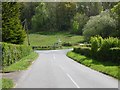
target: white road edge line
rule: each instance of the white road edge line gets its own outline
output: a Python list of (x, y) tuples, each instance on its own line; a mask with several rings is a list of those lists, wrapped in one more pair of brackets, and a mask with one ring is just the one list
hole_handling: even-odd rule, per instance
[(16, 83), (14, 87), (12, 88), (16, 88), (18, 84)]
[(80, 88), (77, 84), (68, 73), (67, 75), (75, 85), (77, 88)]

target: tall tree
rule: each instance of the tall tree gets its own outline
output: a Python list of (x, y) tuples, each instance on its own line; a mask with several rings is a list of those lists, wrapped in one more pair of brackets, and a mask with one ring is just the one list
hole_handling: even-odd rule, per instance
[(98, 2), (86, 2), (88, 3), (84, 2), (79, 2), (78, 4), (77, 2), (78, 9), (76, 10), (80, 13), (85, 14), (90, 17), (90, 16), (94, 16), (100, 14), (100, 13), (102, 10), (102, 3)]
[(116, 37), (117, 35), (120, 39), (120, 1), (118, 4), (114, 6), (111, 10), (113, 14), (113, 17), (116, 19), (117, 23), (117, 32)]
[(24, 2), (19, 4), (21, 4), (21, 13), (20, 18), (22, 22), (26, 19), (28, 24), (28, 29), (31, 30), (32, 29), (31, 25), (32, 27), (31, 22), (32, 17), (35, 15), (35, 8), (40, 4), (36, 2)]
[(71, 27), (71, 20), (74, 16), (76, 12), (76, 3), (68, 2), (70, 3), (66, 2), (68, 3), (62, 2), (60, 2), (59, 4), (58, 2), (56, 14), (57, 22), (56, 22), (59, 30), (69, 30)]
[(32, 27), (33, 31), (36, 31), (47, 30), (47, 27), (46, 26), (49, 18), (49, 14), (48, 7), (47, 8), (46, 3), (39, 3), (39, 6), (36, 7), (35, 14), (32, 19)]
[[(0, 2), (0, 42), (2, 42), (2, 19), (1, 21), (2, 17), (2, 13), (1, 15), (2, 11), (1, 13), (2, 9), (2, 2)], [(0, 53), (0, 62), (2, 62), (2, 57), (2, 53)], [(2, 45), (0, 45), (0, 52), (2, 52)], [(2, 68), (1, 65), (2, 67), (2, 63), (0, 64), (0, 68)]]
[(2, 5), (2, 38), (3, 42), (5, 42), (17, 44), (22, 44), (24, 40), (25, 36), (25, 29), (24, 31), (19, 18), (20, 14), (20, 5), (16, 2), (3, 2)]
[(113, 8), (114, 6), (115, 4), (116, 6), (117, 2), (102, 2), (103, 10), (105, 10)]

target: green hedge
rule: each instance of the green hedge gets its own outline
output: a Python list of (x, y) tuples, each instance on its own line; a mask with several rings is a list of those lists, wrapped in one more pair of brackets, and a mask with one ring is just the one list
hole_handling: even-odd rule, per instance
[(80, 47), (78, 48), (74, 48), (73, 51), (77, 53), (80, 53), (82, 55), (91, 56), (91, 48), (89, 47)]
[(31, 47), (29, 46), (19, 45), (4, 43), (0, 43), (2, 46), (2, 66), (8, 66), (18, 61), (22, 58), (28, 55), (33, 51)]
[(73, 45), (69, 42), (64, 42), (63, 41), (62, 46), (71, 46)]
[(108, 50), (98, 50), (96, 54), (96, 58), (100, 60), (106, 61), (110, 61), (116, 63), (120, 63), (120, 48), (111, 48)]
[(119, 65), (120, 61), (120, 48), (110, 48), (109, 50), (105, 50), (103, 51), (99, 49), (100, 50), (97, 50), (94, 54), (90, 47), (81, 47), (77, 48), (79, 47), (75, 48), (74, 47), (73, 52), (74, 52), (78, 53), (82, 55), (88, 56), (89, 57), (94, 58), (98, 60), (106, 61), (110, 61), (114, 63), (118, 63)]
[(97, 36), (95, 37), (91, 37), (90, 43), (91, 41), (91, 48), (89, 47), (84, 47), (74, 48), (74, 52), (79, 53), (83, 55), (89, 56), (98, 60), (106, 61), (110, 61), (116, 63), (120, 64), (118, 63), (120, 63), (120, 40), (117, 38), (112, 37), (104, 38), (104, 40), (101, 36)]

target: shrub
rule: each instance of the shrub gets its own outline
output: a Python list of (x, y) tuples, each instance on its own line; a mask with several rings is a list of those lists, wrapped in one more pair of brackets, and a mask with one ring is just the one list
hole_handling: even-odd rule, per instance
[(62, 43), (62, 46), (71, 46), (73, 45), (69, 42), (66, 42)]
[(111, 37), (104, 39), (101, 45), (100, 50), (104, 50), (102, 51), (109, 50), (110, 48), (119, 47), (120, 47), (120, 40), (117, 38), (116, 38)]
[(116, 27), (116, 23), (115, 19), (112, 18), (108, 12), (102, 12), (100, 15), (94, 16), (90, 18), (90, 19), (84, 27), (83, 30), (83, 35), (84, 35), (86, 40), (89, 40), (91, 36), (94, 36), (99, 35), (105, 38), (109, 36), (112, 36), (113, 33), (117, 32)]
[(98, 37), (92, 37), (91, 40), (91, 49), (93, 52), (97, 52), (99, 46), (99, 42), (97, 38)]
[(103, 41), (103, 38), (101, 36), (97, 36), (95, 37), (91, 37), (90, 43), (91, 41), (91, 50), (92, 56), (96, 57), (97, 52), (99, 48), (100, 48)]
[(74, 48), (73, 52), (74, 50), (74, 52), (82, 54), (82, 55), (91, 56), (91, 48), (89, 47), (81, 47), (77, 48)]
[(96, 56), (98, 60), (107, 61), (111, 61), (111, 62), (119, 64), (120, 62), (120, 48), (116, 47), (118, 48), (111, 48), (105, 51), (104, 49), (104, 51), (100, 50), (97, 52), (97, 56)]
[(110, 52), (109, 57), (111, 57), (112, 61), (118, 63), (119, 63), (120, 66), (120, 48), (110, 48), (109, 52), (109, 54)]
[(105, 61), (109, 61), (114, 63), (118, 63), (116, 64), (120, 63), (120, 40), (117, 38), (110, 37), (108, 38), (103, 39), (102, 37), (98, 36), (96, 37), (92, 37), (91, 40), (91, 49), (90, 47), (86, 47), (74, 48), (74, 49), (73, 51), (77, 53), (79, 53), (83, 55), (90, 56), (92, 58), (96, 58), (94, 59)]
[(28, 55), (32, 52), (32, 48), (30, 46), (18, 45), (13, 44), (1, 43), (2, 45), (2, 66), (8, 66), (16, 62), (22, 58)]

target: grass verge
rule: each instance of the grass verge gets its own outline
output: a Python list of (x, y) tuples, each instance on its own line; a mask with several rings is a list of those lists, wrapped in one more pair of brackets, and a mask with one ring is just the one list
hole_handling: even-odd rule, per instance
[(11, 65), (4, 68), (3, 67), (3, 72), (10, 72), (15, 71), (24, 70), (28, 68), (31, 64), (38, 56), (39, 55), (35, 52), (32, 52), (31, 54), (23, 58), (19, 61)]
[(0, 80), (0, 88), (3, 90), (7, 90), (14, 87), (14, 84), (12, 80), (7, 78), (3, 78), (1, 79)]
[(93, 69), (103, 73), (111, 76), (120, 80), (120, 78), (118, 72), (118, 66), (117, 65), (113, 65), (109, 62), (104, 62), (92, 59), (82, 55), (76, 53), (71, 51), (72, 52), (68, 52), (67, 55), (69, 57), (80, 63)]

